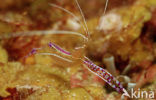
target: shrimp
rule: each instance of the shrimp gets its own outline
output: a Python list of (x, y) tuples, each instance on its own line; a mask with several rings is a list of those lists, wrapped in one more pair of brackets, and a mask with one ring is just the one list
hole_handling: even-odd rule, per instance
[[(84, 55), (82, 59), (82, 57), (80, 58), (76, 58), (79, 59), (86, 65), (88, 66), (86, 68), (93, 73), (102, 79), (106, 82), (117, 91), (119, 92), (123, 92), (123, 96), (127, 96), (130, 97), (128, 93), (125, 88), (123, 88), (122, 84), (114, 77), (106, 70), (96, 65), (90, 60), (85, 56)], [(63, 49), (55, 44), (50, 42), (49, 45), (49, 46), (54, 48), (64, 54), (69, 55), (67, 56), (72, 56), (73, 58), (73, 55), (69, 52)], [(87, 32), (86, 31), (87, 35), (87, 39), (88, 38), (90, 37), (87, 24), (86, 25), (86, 21), (83, 13), (77, 0), (75, 0), (78, 7), (82, 16)], [(104, 11), (104, 15), (105, 13), (107, 8), (108, 2), (110, 0), (106, 0), (106, 5)], [(74, 57), (75, 59), (75, 56)]]
[[(49, 42), (48, 46), (51, 48), (53, 48), (58, 51), (62, 54), (66, 55), (72, 58), (72, 60), (70, 59), (65, 58), (60, 56), (56, 54), (49, 53), (43, 52), (45, 53), (38, 53), (38, 50), (44, 49), (42, 48), (36, 48), (32, 49), (32, 51), (25, 57), (27, 57), (34, 54), (44, 55), (48, 55), (57, 57), (57, 58), (61, 59), (70, 63), (73, 63), (73, 60), (78, 60), (82, 61), (85, 66), (89, 71), (93, 73), (99, 77), (107, 83), (118, 92), (122, 92), (123, 94), (123, 96), (127, 96), (130, 97), (127, 91), (126, 90), (118, 80), (106, 70), (94, 64), (90, 59), (85, 56), (77, 56), (77, 52), (78, 53), (80, 54), (82, 50), (86, 47), (86, 45), (88, 42), (90, 38), (90, 33), (88, 29), (87, 23), (86, 22), (85, 17), (79, 4), (77, 0), (75, 0), (76, 3), (81, 14), (83, 20), (83, 24), (82, 26), (86, 34), (85, 36), (80, 33), (76, 32), (66, 31), (53, 31), (55, 30), (40, 31), (22, 32), (17, 33), (12, 35), (11, 37), (16, 37), (20, 35), (25, 36), (37, 35), (52, 34), (70, 34), (79, 36), (83, 38), (85, 42), (81, 47), (74, 49), (74, 51), (72, 53), (66, 50), (65, 50), (56, 44), (51, 42)], [(51, 6), (56, 7), (63, 10), (68, 13), (72, 15), (74, 17), (79, 21), (79, 20), (74, 14), (67, 10), (63, 8), (53, 4), (51, 4)], [(105, 8), (104, 13), (105, 14), (108, 3), (108, 0), (106, 0), (106, 4)], [(7, 35), (3, 37), (0, 37), (0, 39), (3, 38), (9, 38), (9, 36)]]
[[(123, 96), (127, 96), (130, 97), (127, 91), (126, 90), (119, 81), (106, 70), (94, 64), (90, 59), (85, 56), (82, 57), (84, 58), (76, 58), (71, 55), (73, 54), (67, 51), (55, 44), (50, 42), (48, 45), (50, 46), (48, 47), (52, 47), (54, 48), (58, 51), (66, 55), (71, 56), (75, 59), (80, 59), (86, 66), (87, 64), (87, 67), (85, 66), (88, 70), (96, 75), (109, 84), (112, 88), (116, 89), (117, 92), (122, 92), (123, 94)], [(44, 55), (42, 54), (47, 55), (53, 55), (49, 53), (40, 53), (40, 54)]]

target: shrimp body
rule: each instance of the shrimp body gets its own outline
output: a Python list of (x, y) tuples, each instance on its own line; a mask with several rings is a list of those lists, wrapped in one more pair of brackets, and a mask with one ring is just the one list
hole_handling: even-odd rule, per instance
[(115, 89), (116, 89), (116, 91), (120, 92), (124, 92), (123, 89), (123, 87), (121, 83), (117, 80), (116, 79), (115, 77), (111, 75), (108, 71), (96, 65), (86, 57), (85, 56), (85, 60), (83, 60), (84, 64), (88, 66), (87, 67), (90, 71), (98, 76), (106, 82), (112, 87)]
[[(82, 60), (82, 61), (86, 66), (87, 64), (87, 69), (93, 73), (98, 76), (102, 79), (117, 91), (120, 92), (126, 93), (127, 95), (127, 93), (126, 89), (124, 89), (121, 83), (113, 76), (106, 70), (96, 65), (90, 60), (88, 60), (90, 59), (84, 56), (83, 58), (76, 58)], [(52, 47), (54, 48), (60, 52), (69, 56), (72, 56), (70, 52), (67, 51), (53, 43), (50, 42), (48, 45), (50, 46), (48, 47)]]

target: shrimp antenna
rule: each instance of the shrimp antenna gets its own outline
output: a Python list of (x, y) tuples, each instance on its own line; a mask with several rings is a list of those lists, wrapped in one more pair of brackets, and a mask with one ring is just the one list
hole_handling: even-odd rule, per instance
[(38, 55), (45, 55), (54, 56), (65, 61), (72, 63), (73, 61), (70, 60), (56, 54), (50, 53), (38, 53)]
[(81, 33), (71, 31), (67, 31), (61, 30), (62, 31), (56, 30), (42, 30), (40, 31), (32, 31), (18, 32), (13, 33), (9, 34), (6, 34), (2, 36), (0, 36), (0, 39), (14, 37), (23, 36), (27, 36), (40, 35), (47, 35), (48, 34), (53, 35), (57, 34), (55, 35), (60, 34), (69, 34), (76, 35), (81, 37), (85, 40), (87, 40), (87, 38)]
[(76, 3), (80, 12), (84, 22), (85, 26), (87, 30), (87, 37), (90, 37), (90, 35), (86, 21), (85, 17), (84, 16), (83, 12), (77, 0), (75, 0)]
[(104, 10), (103, 15), (105, 15), (108, 5), (109, 0), (106, 0), (105, 6)]
[(74, 14), (68, 10), (62, 7), (52, 3), (50, 3), (50, 6), (55, 7), (62, 10), (71, 15), (78, 21), (80, 21), (78, 17)]
[(68, 10), (62, 7), (52, 3), (50, 3), (50, 6), (55, 7), (64, 11), (72, 16), (81, 24), (82, 24), (82, 26), (84, 30), (86, 33), (87, 35), (87, 30), (83, 24), (80, 20), (75, 14)]

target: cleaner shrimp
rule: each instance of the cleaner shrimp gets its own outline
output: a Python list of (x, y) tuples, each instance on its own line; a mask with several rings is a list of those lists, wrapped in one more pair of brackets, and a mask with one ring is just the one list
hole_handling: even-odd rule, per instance
[[(84, 44), (81, 46), (77, 48), (75, 48), (73, 52), (70, 52), (62, 48), (56, 44), (51, 42), (49, 42), (48, 46), (49, 48), (53, 48), (58, 51), (62, 54), (63, 54), (71, 58), (72, 59), (68, 59), (63, 57), (56, 54), (50, 53), (38, 53), (38, 51), (44, 48), (33, 48), (31, 52), (26, 56), (24, 57), (27, 57), (34, 54), (45, 55), (55, 56), (56, 57), (63, 60), (68, 62), (71, 63), (78, 60), (81, 61), (88, 70), (93, 73), (99, 77), (107, 83), (118, 92), (121, 93), (123, 93), (122, 96), (126, 96), (130, 97), (127, 91), (117, 79), (106, 70), (96, 65), (87, 57), (83, 55), (80, 54), (83, 49), (85, 48), (87, 44), (90, 39), (90, 34), (86, 21), (85, 17), (81, 8), (77, 0), (75, 0), (77, 6), (79, 10), (83, 20), (83, 22), (80, 21), (78, 17), (71, 12), (67, 10), (66, 9), (61, 7), (54, 4), (49, 4), (52, 6), (62, 10), (74, 17), (79, 23), (83, 23), (82, 26), (84, 30), (86, 35), (81, 34), (81, 33), (69, 31), (59, 31), (55, 30), (39, 31), (21, 32), (13, 34), (8, 36), (8, 35), (1, 37), (0, 38), (0, 39), (5, 38), (15, 37), (20, 36), (28, 36), (37, 35), (54, 34), (58, 35), (59, 34), (65, 34), (76, 35), (84, 39)], [(104, 12), (103, 14), (105, 14), (107, 8), (108, 2), (110, 0), (106, 0), (106, 2)], [(80, 55), (76, 55), (79, 53)]]

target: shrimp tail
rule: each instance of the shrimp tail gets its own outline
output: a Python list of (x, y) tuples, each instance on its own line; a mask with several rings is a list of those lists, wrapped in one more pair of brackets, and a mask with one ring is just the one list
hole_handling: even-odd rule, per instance
[(122, 94), (129, 97), (129, 95), (127, 91), (125, 90), (127, 89), (124, 89), (121, 83), (113, 76), (106, 70), (96, 65), (86, 57), (85, 56), (85, 60), (83, 61), (85, 65), (87, 65), (90, 71), (101, 78), (102, 79), (106, 82), (113, 88), (117, 91), (120, 92), (124, 93)]

